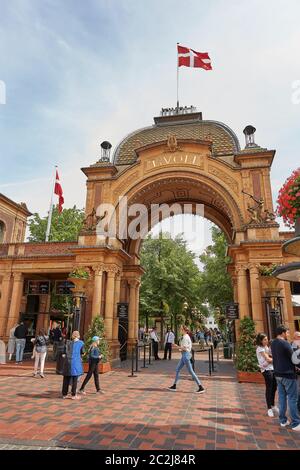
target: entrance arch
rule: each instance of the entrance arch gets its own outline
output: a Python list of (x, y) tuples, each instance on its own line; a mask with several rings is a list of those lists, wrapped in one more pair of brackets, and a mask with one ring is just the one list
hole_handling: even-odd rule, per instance
[[(138, 322), (139, 288), (143, 272), (139, 258), (141, 240), (119, 237), (120, 215), (120, 198), (126, 198), (129, 208), (134, 204), (145, 204), (145, 218), (149, 224), (150, 204), (190, 204), (192, 214), (196, 204), (204, 204), (204, 216), (220, 227), (225, 233), (229, 243), (229, 255), (232, 260), (229, 270), (233, 281), (235, 301), (240, 305), (240, 317), (250, 316), (255, 320), (258, 331), (267, 331), (268, 324), (264, 304), (265, 291), (259, 276), (259, 264), (282, 263), (282, 237), (274, 218), (270, 177), (270, 171), (275, 151), (259, 147), (251, 140), (242, 151), (235, 133), (225, 125), (216, 121), (203, 121), (201, 113), (175, 114), (154, 118), (154, 126), (136, 131), (124, 138), (116, 149), (112, 163), (103, 160), (81, 170), (87, 175), (86, 222), (79, 238), (79, 246), (76, 250), (76, 263), (80, 265), (90, 265), (94, 273), (90, 291), (90, 317), (100, 314), (105, 318), (106, 333), (114, 351), (118, 349), (118, 331), (117, 302), (129, 303), (128, 322), (128, 344), (133, 344), (137, 338)], [(102, 204), (111, 204), (115, 210), (117, 232), (114, 237), (97, 233), (98, 217), (103, 216)], [(292, 319), (289, 310), (290, 295), (289, 286), (282, 283), (279, 290), (283, 299), (283, 319), (292, 326)]]

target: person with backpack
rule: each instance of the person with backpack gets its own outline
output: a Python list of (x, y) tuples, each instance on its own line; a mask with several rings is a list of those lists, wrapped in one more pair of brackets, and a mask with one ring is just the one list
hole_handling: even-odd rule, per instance
[(41, 378), (44, 378), (44, 369), (45, 361), (47, 353), (47, 343), (49, 339), (49, 337), (45, 335), (45, 331), (44, 329), (40, 329), (37, 336), (35, 338), (33, 342), (34, 342), (35, 352), (34, 356), (35, 360), (34, 365), (34, 371), (33, 375), (35, 378), (38, 374), (38, 368), (39, 370), (39, 374)]
[(89, 364), (89, 369), (87, 375), (84, 380), (80, 388), (79, 393), (85, 395), (86, 393), (84, 389), (87, 384), (92, 376), (94, 374), (94, 380), (97, 393), (104, 393), (100, 388), (99, 380), (99, 376), (98, 365), (102, 357), (99, 349), (100, 337), (95, 335), (92, 339), (92, 343), (89, 350), (88, 360)]

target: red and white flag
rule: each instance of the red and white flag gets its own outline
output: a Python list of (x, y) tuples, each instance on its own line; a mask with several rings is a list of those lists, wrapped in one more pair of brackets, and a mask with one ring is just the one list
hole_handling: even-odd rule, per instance
[(59, 178), (58, 172), (56, 169), (56, 178), (54, 190), (54, 194), (59, 195), (58, 210), (60, 214), (62, 211), (62, 206), (64, 203), (63, 191), (61, 186)]
[(211, 60), (207, 52), (203, 53), (195, 51), (189, 48), (183, 46), (177, 45), (178, 51), (178, 67), (182, 66), (191, 67), (195, 67), (202, 68), (206, 70), (212, 70)]

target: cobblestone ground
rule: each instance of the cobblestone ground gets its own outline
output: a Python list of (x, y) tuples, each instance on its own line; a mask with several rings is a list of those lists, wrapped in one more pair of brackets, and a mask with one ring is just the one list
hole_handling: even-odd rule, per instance
[(185, 371), (175, 393), (166, 390), (173, 382), (178, 353), (171, 361), (159, 361), (138, 373), (136, 377), (129, 377), (129, 364), (100, 376), (101, 386), (106, 393), (102, 395), (96, 395), (93, 382), (89, 383), (86, 396), (79, 400), (61, 400), (60, 395), (62, 377), (55, 374), (52, 362), (47, 365), (45, 379), (32, 377), (31, 363), (23, 366), (9, 365), (0, 365), (0, 449), (62, 449), (128, 449), (165, 450), (224, 449), (271, 449), (275, 450), (300, 449), (300, 435), (291, 430), (280, 428), (277, 418), (269, 418), (266, 414), (263, 384), (238, 384), (231, 361), (221, 359), (217, 371), (210, 378), (205, 353), (198, 354), (196, 369), (207, 392), (199, 396), (192, 392), (197, 388)]

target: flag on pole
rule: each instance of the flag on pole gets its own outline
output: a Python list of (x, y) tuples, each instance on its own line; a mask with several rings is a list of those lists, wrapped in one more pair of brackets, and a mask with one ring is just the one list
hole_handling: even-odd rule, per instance
[(62, 187), (60, 183), (59, 177), (57, 169), (56, 170), (56, 177), (54, 190), (54, 194), (59, 195), (58, 210), (60, 214), (62, 211), (62, 205), (64, 204), (64, 200)]
[(195, 51), (189, 48), (183, 46), (177, 45), (178, 53), (178, 67), (183, 66), (189, 67), (202, 68), (206, 70), (212, 70), (211, 60), (207, 52), (203, 53)]

